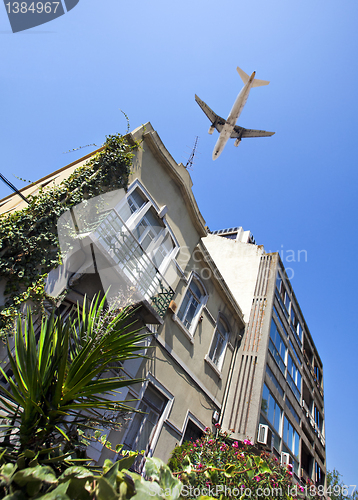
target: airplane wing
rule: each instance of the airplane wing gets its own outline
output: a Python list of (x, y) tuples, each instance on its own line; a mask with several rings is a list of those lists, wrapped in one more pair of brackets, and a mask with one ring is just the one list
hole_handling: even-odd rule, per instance
[(198, 104), (204, 112), (211, 122), (220, 133), (222, 129), (222, 128), (226, 122), (226, 121), (215, 113), (213, 111), (209, 106), (196, 95), (195, 94), (195, 99)]
[(233, 131), (230, 137), (233, 138), (238, 138), (259, 137), (266, 137), (271, 136), (275, 134), (275, 132), (270, 132), (261, 130), (247, 129), (244, 128), (239, 126), (235, 126)]

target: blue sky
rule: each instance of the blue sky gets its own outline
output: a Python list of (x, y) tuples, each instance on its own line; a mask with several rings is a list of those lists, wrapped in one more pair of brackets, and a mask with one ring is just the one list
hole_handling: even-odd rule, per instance
[[(324, 364), (327, 454), (328, 467), (340, 470), (346, 484), (358, 484), (355, 450), (358, 446), (358, 435), (355, 431), (358, 405), (356, 293), (357, 271), (357, 125), (358, 108), (356, 94), (358, 71), (356, 52), (358, 45), (358, 3), (354, 0), (254, 0), (250, 2), (201, 0), (174, 2), (159, 0), (133, 2), (81, 0), (67, 15), (39, 27), (13, 35), (4, 8), (0, 6), (0, 40), (2, 65), (1, 92), (1, 172), (18, 187), (25, 185), (16, 176), (33, 181), (90, 152), (91, 147), (65, 154), (69, 150), (92, 143), (103, 144), (106, 134), (126, 131), (126, 121), (120, 109), (128, 115), (132, 129), (150, 120), (176, 161), (186, 163), (195, 139), (199, 135), (198, 151), (192, 173), (194, 194), (210, 230), (239, 225), (252, 231), (257, 242), (270, 251), (283, 251), (284, 264), (295, 272), (291, 282)], [(236, 69), (237, 64), (248, 73), (257, 70), (257, 78), (271, 80), (270, 86), (253, 89), (238, 123), (245, 127), (277, 131), (272, 138), (243, 140), (237, 149), (229, 142), (218, 160), (212, 162), (211, 157), (217, 135), (208, 135), (209, 122), (193, 99), (196, 92), (218, 115), (226, 117), (242, 84)], [(307, 250), (307, 261), (287, 262), (288, 250)], [(0, 198), (10, 193), (6, 185), (0, 185)]]

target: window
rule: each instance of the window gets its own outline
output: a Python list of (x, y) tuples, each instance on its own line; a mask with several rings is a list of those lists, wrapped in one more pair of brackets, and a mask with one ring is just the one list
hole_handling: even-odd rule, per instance
[(265, 418), (262, 415), (260, 418), (260, 423), (267, 425), (268, 421), (275, 430), (273, 433), (273, 446), (278, 450), (280, 449), (281, 437), (280, 439), (281, 431), (282, 411), (278, 404), (265, 384), (264, 385), (261, 406), (261, 411)]
[(273, 357), (274, 358), (283, 374), (285, 373), (285, 363), (287, 347), (286, 347), (282, 338), (279, 332), (276, 323), (272, 318), (271, 323), (270, 337), (269, 344), (269, 349)]
[(96, 229), (95, 234), (106, 259), (115, 270), (112, 276), (107, 272), (99, 273), (105, 290), (113, 284), (108, 296), (116, 300), (118, 294), (128, 296), (128, 281), (135, 286), (134, 293), (138, 293), (152, 304), (157, 311), (162, 315), (164, 306), (159, 305), (159, 298), (165, 287), (166, 291), (172, 292), (169, 283), (165, 282), (165, 272), (180, 247), (166, 222), (159, 214), (159, 208), (136, 180), (125, 197), (118, 202), (115, 208), (109, 210), (105, 218)]
[(323, 426), (323, 420), (322, 416), (319, 411), (316, 405), (314, 407), (315, 422), (317, 425), (318, 429), (322, 432)]
[(266, 373), (273, 383), (277, 389), (282, 398), (283, 398), (284, 392), (281, 386), (276, 378), (269, 367), (270, 366), (266, 366)]
[(321, 468), (320, 467), (316, 461), (315, 464), (315, 473), (316, 485), (323, 485), (325, 476), (324, 475)]
[(267, 419), (272, 425), (279, 435), (281, 434), (281, 429), (282, 411), (278, 404), (271, 393), (265, 383), (264, 385), (262, 397), (261, 408), (262, 413), (266, 416)]
[(178, 246), (175, 242), (173, 236), (166, 223), (158, 215), (158, 209), (140, 187), (137, 182), (127, 196), (125, 200), (117, 210), (117, 212), (150, 258), (158, 269)]
[(287, 380), (289, 385), (298, 401), (300, 401), (301, 387), (301, 375), (290, 354), (288, 354), (287, 367)]
[(302, 343), (302, 334), (303, 330), (301, 325), (299, 321), (298, 320), (296, 330), (298, 338), (299, 338)]
[(198, 279), (192, 276), (192, 278), (190, 282), (183, 300), (177, 315), (180, 320), (189, 332), (193, 333), (195, 329), (197, 323), (198, 317), (202, 307), (206, 301), (207, 296), (206, 292), (204, 288), (201, 284)]
[(281, 292), (281, 287), (283, 286), (282, 281), (282, 279), (279, 272), (277, 274), (276, 282), (276, 286), (279, 293)]
[(285, 416), (284, 418), (283, 433), (283, 439), (285, 442), (287, 446), (296, 459), (298, 460), (299, 452), (299, 447), (300, 439), (298, 434), (295, 430), (292, 425)]
[(283, 332), (287, 335), (286, 329), (283, 324), (279, 315), (276, 309), (276, 307), (273, 307), (273, 310), (275, 314), (275, 319), (277, 319), (277, 321), (280, 325), (282, 329)]
[(286, 396), (286, 404), (293, 416), (299, 425), (300, 425), (300, 419), (298, 415), (294, 409), (288, 398)]
[(227, 343), (230, 335), (229, 328), (224, 319), (220, 317), (217, 323), (214, 335), (209, 354), (209, 358), (216, 367), (221, 370), (225, 354)]
[(297, 363), (300, 367), (301, 365), (302, 364), (295, 347), (292, 342), (291, 339), (289, 342), (295, 356), (295, 358), (297, 362)]
[(185, 431), (182, 442), (189, 441), (195, 442), (197, 439), (201, 439), (203, 435), (203, 430), (190, 419), (188, 419)]
[[(124, 448), (131, 450), (145, 450), (146, 454), (149, 451), (153, 437), (157, 427), (159, 419), (163, 412), (168, 400), (153, 384), (149, 383), (145, 391), (138, 408), (142, 413), (135, 413), (124, 441)], [(135, 461), (135, 469), (140, 470), (140, 459)]]

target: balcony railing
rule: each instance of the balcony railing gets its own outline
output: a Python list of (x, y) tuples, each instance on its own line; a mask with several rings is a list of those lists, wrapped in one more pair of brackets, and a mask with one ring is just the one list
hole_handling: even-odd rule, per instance
[[(130, 230), (116, 210), (112, 209), (91, 235), (91, 239), (98, 248), (98, 243), (102, 246), (104, 255), (112, 261), (114, 265), (113, 267), (128, 285), (134, 288), (133, 293), (139, 293), (155, 309), (159, 316), (163, 318), (174, 295), (174, 291), (148, 255), (137, 239)], [(101, 277), (101, 269), (99, 273)]]

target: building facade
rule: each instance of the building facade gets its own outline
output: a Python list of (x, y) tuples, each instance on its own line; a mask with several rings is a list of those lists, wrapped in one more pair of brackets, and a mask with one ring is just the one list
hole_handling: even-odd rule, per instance
[(241, 306), (247, 326), (243, 341), (238, 351), (234, 370), (233, 381), (230, 387), (228, 409), (223, 416), (223, 427), (235, 430), (233, 435), (239, 439), (250, 438), (256, 443), (272, 451), (282, 463), (291, 462), (296, 479), (306, 483), (308, 478), (318, 485), (324, 484), (326, 471), (323, 376), (323, 366), (294, 292), (278, 253), (266, 254), (263, 247), (256, 245), (252, 235), (241, 228), (232, 228), (227, 230), (217, 231), (206, 238), (206, 245), (233, 294)]

